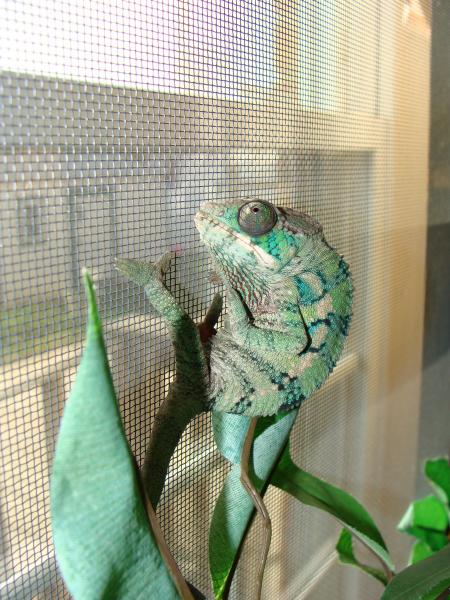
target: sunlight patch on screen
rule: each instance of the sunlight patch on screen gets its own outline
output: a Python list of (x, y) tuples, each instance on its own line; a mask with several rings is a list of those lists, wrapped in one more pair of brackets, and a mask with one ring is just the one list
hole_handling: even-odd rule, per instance
[(274, 83), (273, 31), (274, 13), (271, 2), (242, 3), (237, 1), (175, 0), (125, 0), (116, 3), (106, 0), (73, 0), (63, 8), (59, 0), (6, 1), (0, 8), (0, 66), (2, 70), (68, 79), (198, 95), (216, 95), (229, 98), (240, 98), (268, 88)]

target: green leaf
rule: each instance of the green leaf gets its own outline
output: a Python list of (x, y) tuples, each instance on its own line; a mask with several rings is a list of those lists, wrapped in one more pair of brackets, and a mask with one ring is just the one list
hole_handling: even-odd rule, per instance
[(304, 504), (318, 508), (337, 518), (346, 528), (378, 556), (381, 561), (394, 573), (395, 568), (384, 541), (373, 520), (362, 505), (348, 493), (302, 470), (292, 461), (288, 447), (286, 447), (271, 477), (271, 483), (290, 494)]
[(428, 497), (412, 502), (398, 525), (398, 529), (415, 537), (427, 543), (433, 551), (437, 551), (444, 547), (448, 542), (446, 531), (448, 527), (448, 514), (446, 508), (439, 499), (431, 495)]
[(239, 464), (246, 434), (252, 418), (243, 415), (228, 413), (213, 412), (212, 417), (212, 424), (215, 441), (220, 453), (233, 464)]
[(153, 596), (174, 600), (180, 596), (160, 553), (143, 504), (133, 458), (124, 433), (108, 363), (91, 279), (86, 273), (84, 277), (89, 311), (86, 346), (72, 391), (66, 405), (56, 447), (51, 484), (51, 507), (53, 534), (57, 558), (63, 577), (74, 600), (118, 599), (123, 600), (147, 600)]
[(351, 534), (347, 529), (343, 529), (336, 545), (336, 550), (338, 553), (339, 559), (342, 563), (356, 567), (375, 578), (385, 585), (387, 585), (387, 578), (384, 572), (379, 569), (360, 563), (356, 558), (353, 551), (353, 539)]
[[(424, 596), (421, 600), (449, 600), (450, 596), (450, 578), (444, 581), (439, 583), (438, 585), (431, 589), (431, 591)], [(447, 594), (445, 596), (441, 595), (445, 593)]]
[(439, 499), (448, 506), (450, 505), (450, 466), (448, 458), (437, 458), (435, 459), (430, 459), (425, 462), (424, 472)]
[(409, 532), (409, 530), (417, 527), (435, 530), (436, 531), (445, 531), (448, 526), (448, 519), (446, 510), (441, 501), (431, 494), (430, 496), (412, 502), (398, 526), (401, 531)]
[(432, 556), (417, 563), (405, 569), (392, 579), (386, 588), (380, 600), (436, 600), (437, 596), (450, 586), (450, 544), (448, 546), (436, 553)]
[[(241, 456), (247, 432), (251, 421), (251, 417), (230, 413), (212, 412), (212, 423), (214, 436), (217, 447), (224, 458), (228, 460), (233, 464), (240, 464)], [(285, 418), (286, 414), (284, 414), (268, 417), (259, 417), (254, 436), (255, 439), (276, 422)]]
[[(209, 559), (215, 599), (222, 599), (230, 584), (244, 538), (255, 512), (253, 503), (240, 481), (240, 464), (234, 464), (226, 479), (215, 506), (209, 533)], [(252, 479), (259, 492), (263, 493), (267, 487), (270, 475), (283, 448), (286, 444), (298, 410), (287, 413), (281, 418), (259, 419), (258, 435), (255, 439), (253, 447), (253, 467), (255, 474)], [(238, 454), (231, 449), (242, 448), (249, 424), (248, 418), (242, 416), (238, 419), (229, 419), (229, 415), (218, 413), (213, 416), (216, 423), (214, 431), (220, 431), (219, 448), (223, 450), (225, 456), (233, 458), (233, 462), (237, 462)], [(233, 420), (236, 427), (227, 427)]]
[(414, 564), (434, 554), (434, 552), (425, 541), (420, 540), (415, 542), (411, 550), (409, 558), (408, 564)]

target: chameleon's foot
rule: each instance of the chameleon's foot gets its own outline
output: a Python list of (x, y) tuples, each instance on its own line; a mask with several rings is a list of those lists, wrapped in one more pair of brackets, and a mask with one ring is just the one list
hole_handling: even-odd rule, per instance
[(125, 276), (137, 284), (144, 287), (155, 280), (162, 282), (164, 274), (166, 273), (169, 268), (171, 261), (175, 254), (171, 252), (166, 252), (157, 262), (153, 263), (127, 258), (115, 258), (115, 268)]
[(167, 270), (174, 254), (170, 252), (164, 255), (155, 263), (146, 262), (133, 259), (121, 258), (116, 259), (116, 269), (131, 280), (144, 288), (145, 293), (150, 303), (159, 315), (165, 319), (170, 326), (175, 327), (189, 321), (195, 330), (195, 326), (190, 318), (184, 310), (178, 303), (164, 283), (164, 274)]
[(263, 519), (265, 534), (265, 542), (262, 554), (258, 576), (256, 600), (260, 600), (261, 596), (263, 579), (266, 563), (271, 542), (272, 532), (271, 520), (268, 512), (263, 500), (258, 491), (255, 487), (250, 477), (250, 472), (251, 450), (258, 417), (254, 417), (251, 421), (245, 440), (241, 456), (241, 482), (250, 496), (256, 509)]

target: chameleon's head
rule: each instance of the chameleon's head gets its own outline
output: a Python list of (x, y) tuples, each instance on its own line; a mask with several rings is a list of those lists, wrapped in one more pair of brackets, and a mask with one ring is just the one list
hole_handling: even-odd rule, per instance
[(286, 208), (277, 207), (266, 201), (255, 198), (242, 198), (222, 203), (210, 202), (204, 203), (194, 219), (202, 240), (208, 247), (214, 259), (229, 280), (234, 279), (231, 275), (242, 270), (246, 273), (263, 273), (267, 275), (278, 272), (295, 256), (299, 253), (306, 239), (312, 236), (322, 236), (322, 229), (319, 223), (304, 213)]

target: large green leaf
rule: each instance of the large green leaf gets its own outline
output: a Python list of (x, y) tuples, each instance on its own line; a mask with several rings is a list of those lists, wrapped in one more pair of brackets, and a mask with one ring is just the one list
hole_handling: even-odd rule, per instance
[(133, 458), (124, 433), (110, 372), (91, 279), (86, 273), (85, 278), (89, 312), (86, 346), (72, 391), (66, 405), (56, 448), (51, 485), (51, 507), (53, 534), (57, 558), (63, 577), (74, 600), (147, 600), (158, 597), (173, 600), (181, 598), (159, 550), (143, 504)]
[(440, 500), (448, 506), (450, 505), (450, 466), (448, 458), (438, 458), (434, 459), (430, 459), (426, 461), (424, 471), (426, 476)]
[[(240, 481), (240, 464), (234, 464), (226, 479), (215, 506), (209, 533), (209, 556), (211, 576), (216, 599), (224, 598), (229, 586), (239, 555), (239, 551), (255, 511), (252, 501)], [(268, 418), (259, 420), (253, 448), (253, 481), (260, 494), (265, 491), (272, 471), (283, 448), (286, 444), (298, 411), (292, 411), (281, 418)], [(214, 432), (221, 432), (217, 443), (226, 457), (235, 462), (241, 457), (233, 448), (242, 450), (244, 440), (249, 426), (249, 420), (246, 416), (230, 419), (228, 415), (217, 413), (214, 417)]]
[(353, 539), (351, 534), (347, 529), (343, 529), (336, 545), (336, 550), (338, 554), (340, 562), (357, 568), (372, 576), (385, 585), (387, 584), (387, 578), (385, 573), (381, 570), (359, 562), (355, 556), (353, 550)]
[(450, 545), (449, 545), (432, 556), (421, 561), (407, 568), (394, 577), (386, 588), (380, 600), (434, 600), (450, 586)]
[(373, 552), (390, 571), (394, 572), (395, 568), (384, 541), (373, 520), (362, 505), (348, 493), (300, 469), (291, 459), (288, 446), (286, 446), (276, 468), (272, 474), (270, 483), (287, 492), (304, 504), (318, 508), (337, 518), (344, 526)]

